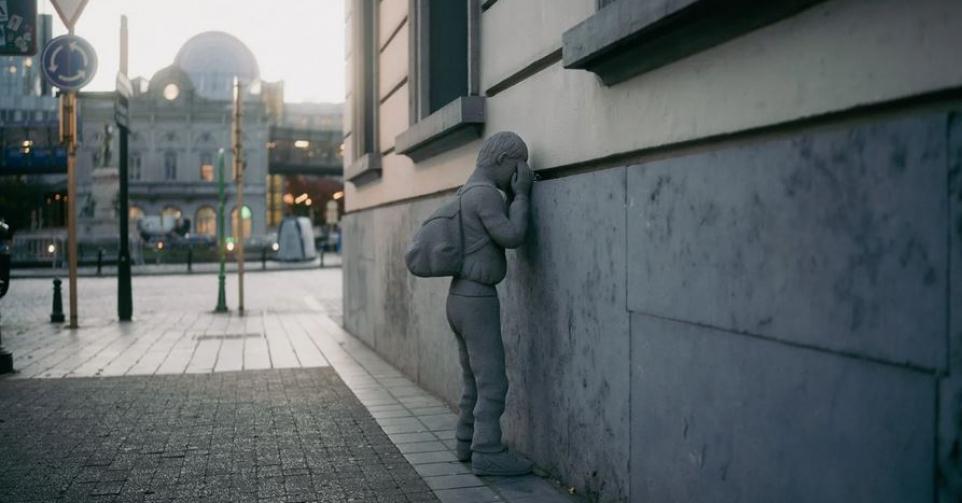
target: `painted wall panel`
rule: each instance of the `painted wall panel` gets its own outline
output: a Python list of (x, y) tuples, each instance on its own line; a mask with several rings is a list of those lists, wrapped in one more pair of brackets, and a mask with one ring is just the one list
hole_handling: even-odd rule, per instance
[(379, 26), (379, 47), (384, 47), (387, 43), (389, 38), (395, 31), (406, 19), (408, 11), (408, 1), (404, 0), (381, 0), (379, 3), (379, 16), (378, 20)]
[(536, 60), (556, 50), (561, 48), (561, 33), (576, 25), (596, 12), (596, 0), (527, 0), (523, 1), (499, 1), (481, 15), (481, 66), (482, 90), (486, 90), (506, 77), (524, 68)]
[(405, 130), (409, 127), (409, 118), (408, 85), (406, 83), (380, 105), (379, 116), (379, 148), (383, 152), (393, 148), (396, 136)]
[[(529, 141), (537, 168), (547, 168), (585, 162), (611, 155), (738, 131), (962, 85), (962, 65), (958, 65), (955, 47), (962, 45), (962, 3), (931, 0), (904, 2), (897, 0), (831, 0), (793, 17), (699, 54), (612, 87), (605, 87), (590, 72), (565, 70), (558, 63), (488, 100), (486, 136), (505, 129), (517, 131)], [(433, 171), (448, 172), (446, 161), (434, 161), (412, 174), (417, 181), (406, 190), (382, 192), (376, 197), (360, 193), (348, 200), (348, 206), (355, 209), (452, 187), (461, 182)], [(486, 37), (489, 44), (502, 39), (503, 46), (484, 50), (485, 54), (516, 51), (511, 39)], [(484, 16), (493, 16), (496, 10), (524, 2), (497, 2)], [(464, 159), (444, 158), (457, 164), (474, 156), (466, 152)], [(449, 180), (447, 187), (439, 187), (439, 179)]]
[[(382, 100), (408, 75), (408, 46), (409, 46), (407, 25), (405, 25), (379, 55), (379, 96)], [(408, 114), (406, 110), (404, 114), (406, 119)], [(406, 94), (403, 99), (407, 100)]]
[(488, 100), (488, 132), (504, 129), (516, 130), (531, 143), (543, 167), (566, 165), (611, 155), (758, 127), (866, 104), (962, 85), (962, 66), (956, 64), (955, 48), (962, 44), (962, 3), (931, 0), (904, 2), (897, 0), (837, 0), (826, 2), (786, 20), (678, 62), (611, 87), (604, 87), (592, 73), (564, 69), (557, 64)]

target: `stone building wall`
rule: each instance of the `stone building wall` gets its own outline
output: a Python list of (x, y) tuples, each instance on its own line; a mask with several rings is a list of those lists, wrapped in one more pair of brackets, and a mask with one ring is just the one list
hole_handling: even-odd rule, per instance
[[(958, 322), (950, 329), (945, 321), (959, 316), (958, 269), (949, 259), (962, 254), (962, 192), (946, 190), (946, 179), (958, 181), (962, 142), (954, 112), (912, 110), (878, 119), (828, 124), (601, 171), (535, 182), (531, 234), (523, 247), (510, 253), (508, 279), (500, 288), (511, 389), (504, 424), (510, 443), (586, 493), (607, 501), (750, 500), (889, 501), (933, 499), (938, 415), (955, 414), (937, 399), (950, 373), (949, 344), (960, 338)], [(455, 343), (443, 315), (446, 279), (419, 280), (406, 273), (402, 255), (411, 233), (449, 194), (347, 215), (345, 224), (345, 327), (450, 404), (457, 403), (459, 375)]]
[[(961, 5), (949, 1), (828, 0), (768, 26), (610, 87), (589, 72), (566, 69), (556, 56), (564, 32), (596, 11), (595, 0), (482, 1), (480, 81), (485, 103), (484, 135), (514, 129), (531, 145), (532, 165), (543, 178), (534, 184), (530, 236), (520, 249), (508, 252), (508, 279), (499, 286), (510, 387), (504, 425), (508, 442), (591, 500), (606, 501), (951, 501), (962, 493), (959, 436), (962, 424), (962, 165), (962, 66), (949, 64), (960, 41)], [(404, 3), (380, 2), (380, 175), (376, 180), (348, 185), (344, 224), (344, 326), (419, 383), (455, 406), (459, 392), (458, 352), (443, 311), (448, 279), (416, 279), (404, 269), (403, 251), (420, 222), (450, 197), (472, 168), (480, 139), (415, 162), (395, 152), (395, 138), (409, 127), (408, 98), (407, 68), (394, 60), (411, 46)], [(357, 123), (347, 113), (345, 133)], [(346, 150), (347, 166), (359, 157)]]

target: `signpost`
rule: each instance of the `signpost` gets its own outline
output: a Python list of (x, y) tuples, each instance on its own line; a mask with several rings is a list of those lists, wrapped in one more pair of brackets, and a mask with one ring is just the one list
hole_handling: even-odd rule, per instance
[(69, 328), (77, 328), (77, 212), (76, 201), (77, 197), (76, 162), (77, 138), (77, 91), (92, 80), (96, 72), (97, 58), (93, 47), (83, 39), (74, 35), (74, 27), (88, 0), (51, 0), (61, 19), (68, 28), (68, 34), (51, 40), (45, 47), (41, 56), (41, 69), (49, 82), (62, 90), (60, 98), (61, 140), (67, 151), (67, 168), (68, 244), (67, 248), (69, 291)]
[(76, 23), (87, 4), (88, 0), (51, 0), (60, 18), (67, 28), (72, 35)]
[(132, 301), (131, 270), (129, 246), (129, 205), (128, 182), (128, 149), (129, 127), (129, 100), (132, 94), (132, 87), (127, 76), (127, 59), (128, 53), (127, 20), (126, 16), (122, 16), (120, 37), (121, 51), (121, 61), (116, 86), (115, 121), (120, 132), (119, 143), (119, 213), (120, 219), (118, 261), (118, 317), (120, 321), (130, 321), (132, 317)]
[(93, 78), (97, 69), (97, 56), (92, 46), (84, 39), (75, 35), (68, 34), (54, 38), (45, 46), (41, 57), (42, 69), (49, 82), (63, 91), (76, 91), (88, 84)]
[(235, 77), (234, 84), (234, 117), (233, 140), (233, 153), (234, 171), (236, 176), (237, 198), (237, 216), (236, 223), (232, 220), (236, 241), (236, 258), (238, 266), (238, 311), (240, 315), (244, 315), (244, 248), (245, 240), (244, 171), (245, 163), (242, 144), (243, 92), (243, 86), (239, 79)]

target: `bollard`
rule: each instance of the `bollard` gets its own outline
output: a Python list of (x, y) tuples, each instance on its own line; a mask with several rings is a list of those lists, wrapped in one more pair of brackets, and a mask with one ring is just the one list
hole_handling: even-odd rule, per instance
[(62, 283), (60, 279), (54, 279), (53, 282), (54, 287), (53, 308), (50, 317), (52, 323), (63, 323), (65, 320), (62, 304), (61, 283)]
[(319, 251), (320, 259), (320, 268), (324, 268), (324, 247), (322, 246)]
[(103, 249), (101, 248), (102, 249), (98, 249), (97, 260), (97, 276), (101, 276), (102, 271), (103, 253)]
[(0, 374), (12, 373), (14, 369), (13, 368), (13, 354), (3, 348), (2, 343), (2, 336), (0, 336)]
[(266, 270), (266, 261), (267, 251), (266, 247), (262, 249), (261, 258), (262, 266), (262, 270)]
[(188, 247), (187, 260), (187, 267), (188, 273), (192, 273), (192, 252), (193, 250), (191, 246), (189, 249)]

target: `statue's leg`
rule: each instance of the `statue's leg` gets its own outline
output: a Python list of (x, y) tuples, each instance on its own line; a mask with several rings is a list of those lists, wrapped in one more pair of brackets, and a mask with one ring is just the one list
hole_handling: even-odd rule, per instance
[(496, 453), (504, 450), (500, 420), (503, 413), (508, 384), (505, 369), (505, 360), (500, 327), (500, 306), (497, 296), (487, 297), (460, 297), (458, 302), (462, 318), (461, 333), (465, 343), (471, 369), (475, 378), (477, 393), (477, 403), (474, 410), (474, 434), (472, 448), (473, 452)]
[(459, 461), (468, 461), (471, 457), (471, 446), (474, 429), (474, 410), (477, 400), (477, 390), (475, 378), (470, 365), (470, 361), (467, 348), (459, 328), (459, 318), (457, 309), (451, 310), (457, 304), (457, 300), (452, 304), (452, 296), (449, 296), (447, 308), (448, 321), (457, 341), (459, 352), (459, 360), (462, 371), (462, 393), (459, 405), (459, 417), (455, 434), (457, 442), (456, 449), (456, 455)]
[(501, 336), (500, 305), (497, 296), (477, 297), (450, 295), (448, 306), (449, 318), (457, 320), (457, 330), (463, 340), (477, 393), (477, 401), (474, 411), (474, 434), (471, 453), (472, 472), (480, 476), (508, 476), (523, 475), (531, 472), (532, 463), (522, 456), (507, 450), (503, 445), (500, 419), (504, 411), (508, 384), (505, 368), (505, 357)]
[(474, 433), (474, 411), (477, 401), (477, 388), (475, 378), (471, 369), (467, 349), (462, 337), (458, 334), (457, 339), (459, 347), (460, 362), (462, 369), (462, 393), (459, 405), (459, 417), (456, 429), (456, 437), (457, 441), (456, 454), (459, 461), (469, 461), (471, 456), (471, 446)]

